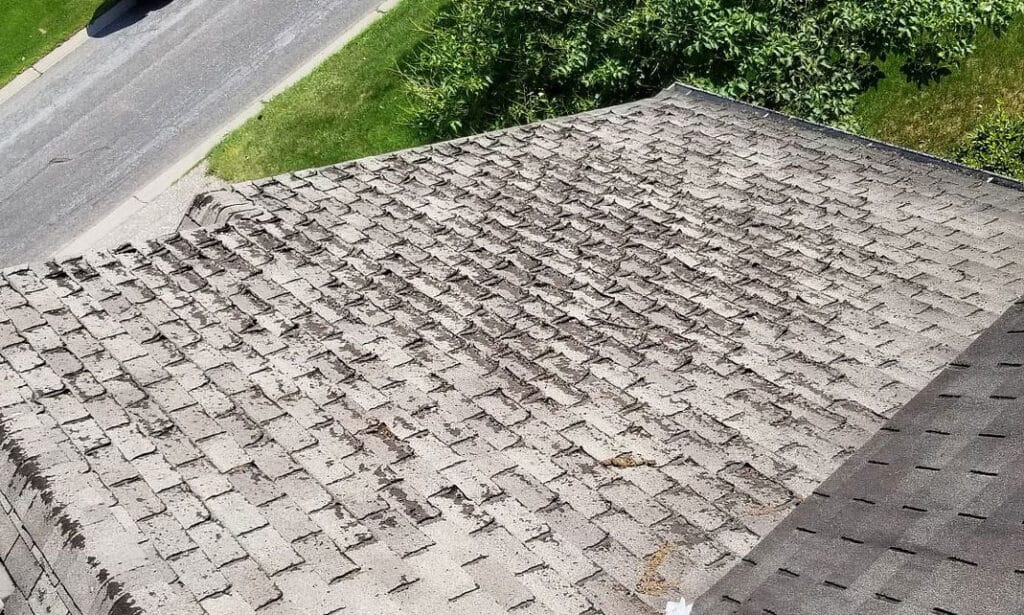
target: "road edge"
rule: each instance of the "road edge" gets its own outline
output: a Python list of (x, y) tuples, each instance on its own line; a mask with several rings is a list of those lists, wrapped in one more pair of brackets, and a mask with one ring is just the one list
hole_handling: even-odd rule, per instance
[(25, 69), (0, 89), (0, 104), (4, 103), (48, 71), (60, 61), (69, 55), (90, 38), (88, 31), (89, 26), (99, 29), (105, 28), (137, 4), (137, 0), (121, 0), (77, 32), (50, 52)]
[(354, 24), (243, 110), (229, 120), (181, 158), (124, 201), (99, 221), (54, 252), (53, 258), (60, 259), (77, 256), (89, 251), (94, 244), (110, 234), (119, 226), (127, 221), (141, 208), (153, 202), (180, 178), (205, 159), (212, 149), (231, 132), (259, 113), (268, 102), (310, 74), (325, 61), (340, 50), (398, 4), (401, 0), (384, 0)]

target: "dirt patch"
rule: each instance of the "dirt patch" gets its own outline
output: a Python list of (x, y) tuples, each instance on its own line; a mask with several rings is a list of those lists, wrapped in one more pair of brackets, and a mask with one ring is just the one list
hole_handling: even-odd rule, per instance
[(663, 576), (658, 572), (665, 560), (674, 550), (674, 546), (670, 544), (665, 544), (649, 557), (645, 565), (643, 574), (636, 587), (636, 591), (653, 596), (663, 596), (670, 592), (679, 589), (676, 585), (665, 580)]
[(802, 502), (802, 498), (798, 497), (777, 504), (761, 506), (751, 509), (750, 513), (755, 516), (763, 516), (772, 514), (788, 508), (793, 508)]
[(648, 459), (636, 454), (627, 452), (601, 461), (600, 463), (605, 466), (609, 466), (619, 468), (631, 468), (643, 466), (657, 466), (654, 460)]

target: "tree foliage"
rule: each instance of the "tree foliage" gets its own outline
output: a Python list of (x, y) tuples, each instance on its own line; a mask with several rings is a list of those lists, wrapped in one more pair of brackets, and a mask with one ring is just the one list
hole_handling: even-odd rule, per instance
[(587, 110), (649, 95), (677, 79), (734, 97), (819, 121), (839, 122), (851, 112), (855, 97), (880, 79), (879, 61), (894, 53), (905, 59), (904, 71), (915, 80), (929, 80), (955, 66), (970, 50), (978, 27), (1003, 28), (1022, 0), (455, 0), (435, 25), (431, 42), (421, 50), (408, 72), (416, 93), (418, 124), (437, 136), (453, 136)]
[(957, 160), (965, 164), (1005, 175), (1024, 179), (1024, 116), (1012, 114), (1001, 108), (994, 113), (984, 118), (968, 137), (956, 153)]

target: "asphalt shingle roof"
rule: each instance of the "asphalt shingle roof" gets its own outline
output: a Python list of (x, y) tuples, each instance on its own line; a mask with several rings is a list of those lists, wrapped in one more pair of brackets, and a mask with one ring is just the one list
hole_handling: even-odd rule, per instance
[(719, 582), (694, 609), (701, 615), (784, 613), (788, 615), (932, 613), (942, 615), (1001, 615), (1024, 612), (1024, 345), (1024, 304), (1018, 302), (901, 411)]
[(0, 283), (0, 490), (10, 505), (20, 561), (37, 562), (40, 573), (12, 575), (26, 597), (54, 585), (68, 610), (84, 613), (437, 613), (661, 613), (668, 597), (703, 594), (1024, 290), (1022, 191), (1010, 183), (677, 86), (659, 97), (601, 111), (243, 185), (201, 201), (191, 218), (226, 223), (83, 258), (7, 270)]

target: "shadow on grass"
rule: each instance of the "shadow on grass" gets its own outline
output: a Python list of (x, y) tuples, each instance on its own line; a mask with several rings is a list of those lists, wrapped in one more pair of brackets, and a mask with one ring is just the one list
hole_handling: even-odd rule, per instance
[(94, 13), (86, 29), (89, 36), (95, 38), (102, 38), (142, 21), (149, 13), (159, 10), (170, 4), (173, 0), (139, 0), (121, 15), (112, 20), (104, 19), (104, 15), (117, 4), (120, 0), (106, 0)]

